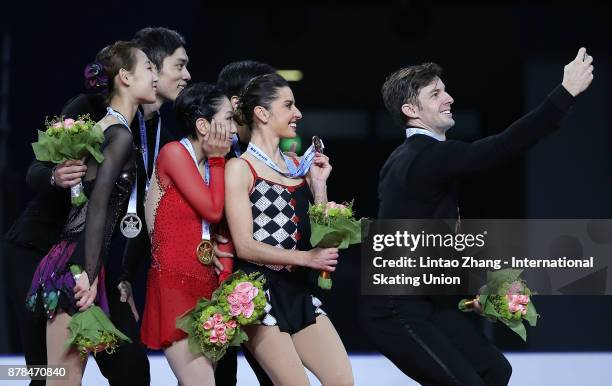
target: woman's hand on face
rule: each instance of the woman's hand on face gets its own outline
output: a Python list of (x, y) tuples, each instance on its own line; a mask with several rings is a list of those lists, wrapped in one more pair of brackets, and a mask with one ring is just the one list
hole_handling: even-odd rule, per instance
[(207, 158), (218, 157), (224, 157), (230, 150), (232, 142), (231, 139), (232, 135), (228, 124), (222, 121), (218, 122), (213, 119), (210, 124), (210, 128), (204, 136), (204, 139), (202, 143), (202, 150)]

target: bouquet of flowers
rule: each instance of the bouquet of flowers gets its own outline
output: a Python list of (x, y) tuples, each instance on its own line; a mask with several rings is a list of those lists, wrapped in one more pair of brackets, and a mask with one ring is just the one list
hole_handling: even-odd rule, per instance
[[(46, 131), (38, 131), (38, 141), (32, 144), (35, 156), (37, 160), (58, 164), (71, 159), (80, 159), (88, 155), (93, 156), (98, 163), (102, 162), (104, 158), (100, 150), (100, 146), (104, 140), (104, 136), (100, 127), (95, 124), (88, 115), (81, 115), (77, 120), (71, 119), (64, 119), (57, 117), (50, 121), (45, 121)], [(79, 184), (71, 188), (71, 200), (72, 204), (78, 206), (84, 204), (87, 200), (83, 190), (83, 186), (80, 182)]]
[(536, 311), (535, 307), (531, 299), (532, 292), (527, 286), (525, 281), (519, 278), (523, 270), (507, 269), (504, 269), (493, 272), (487, 272), (487, 284), (480, 289), (480, 294), (473, 299), (464, 299), (460, 301), (458, 306), (460, 310), (465, 312), (472, 311), (477, 311), (493, 322), (499, 320), (520, 336), (526, 342), (526, 329), (522, 321), (524, 320), (528, 322), (530, 326), (536, 326), (539, 315)]
[[(102, 351), (105, 351), (110, 354), (114, 353), (119, 344), (123, 342), (132, 342), (129, 338), (121, 332), (115, 327), (101, 308), (94, 305), (84, 311), (77, 312), (72, 318), (69, 324), (70, 335), (68, 339), (65, 343), (65, 347), (73, 346), (80, 352), (83, 357), (87, 357), (89, 353), (95, 354)], [(80, 267), (76, 265), (72, 265), (70, 269), (73, 275), (77, 275), (81, 273)]]
[(229, 346), (238, 346), (249, 338), (241, 327), (248, 325), (260, 323), (267, 302), (263, 288), (266, 279), (257, 272), (248, 275), (241, 271), (236, 271), (225, 280), (218, 289), (213, 292), (211, 301), (205, 298), (199, 299), (195, 307), (177, 319), (176, 326), (187, 333), (190, 350), (195, 353), (200, 352), (214, 362), (222, 358)]
[[(308, 210), (311, 226), (311, 235), (310, 242), (312, 246), (323, 248), (333, 248), (346, 249), (349, 245), (361, 242), (361, 220), (355, 220), (353, 208), (353, 202), (340, 204), (332, 202), (311, 205)], [(318, 278), (318, 283), (319, 287), (326, 290), (330, 290), (332, 286), (331, 274), (329, 272), (321, 271)]]

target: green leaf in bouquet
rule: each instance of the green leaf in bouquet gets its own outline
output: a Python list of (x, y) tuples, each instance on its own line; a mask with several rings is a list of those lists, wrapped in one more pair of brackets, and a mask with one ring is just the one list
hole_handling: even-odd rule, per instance
[(343, 249), (347, 248), (351, 243), (351, 239), (356, 238), (352, 235), (351, 231), (345, 228), (337, 228), (319, 224), (311, 223), (311, 236), (310, 241), (311, 245), (318, 247), (325, 248), (335, 247), (336, 248)]
[(231, 346), (240, 346), (243, 342), (248, 341), (248, 337), (246, 333), (242, 328), (238, 327), (237, 327), (234, 335), (229, 344)]
[(481, 294), (480, 299), (482, 310), (483, 315), (493, 322), (494, 322), (502, 317), (498, 312), (493, 301), (492, 302), (493, 297), (485, 294)]
[(508, 268), (495, 271), (487, 271), (487, 287), (490, 294), (494, 294), (498, 292), (501, 286), (505, 283), (510, 283), (517, 280), (520, 276), (523, 271), (522, 269), (512, 269)]
[(100, 307), (94, 305), (85, 311), (77, 312), (71, 319), (69, 326), (70, 333), (69, 337), (65, 343), (65, 347), (74, 346), (84, 355), (90, 352), (94, 353), (103, 350), (111, 354), (121, 342), (132, 342), (129, 338), (116, 328)]
[(312, 246), (316, 246), (324, 248), (329, 247), (335, 247), (341, 244), (343, 237), (342, 233), (335, 230), (327, 226), (311, 222), (311, 233), (310, 242)]
[(526, 337), (527, 333), (526, 329), (521, 320), (522, 319), (514, 320), (510, 320), (503, 318), (502, 317), (501, 321), (513, 331), (520, 336), (523, 340), (524, 341), (526, 341)]
[(335, 227), (345, 231), (349, 238), (348, 242), (351, 244), (361, 243), (362, 239), (361, 226), (361, 219), (357, 220), (345, 218), (339, 218), (334, 224)]
[(523, 318), (524, 319), (528, 322), (531, 327), (536, 326), (539, 315), (537, 312), (532, 298), (530, 298), (530, 302), (527, 305), (527, 311)]
[(60, 142), (59, 138), (53, 137), (46, 134), (46, 133), (39, 130), (38, 133), (38, 141), (32, 144), (32, 146), (36, 159), (40, 161), (59, 163), (66, 161), (68, 159), (59, 151), (60, 147)]
[(104, 159), (103, 153), (99, 150), (99, 146), (93, 146), (87, 143), (86, 148), (86, 149), (92, 156), (96, 161), (96, 162), (101, 164)]
[(198, 353), (202, 352), (201, 346), (194, 327), (195, 323), (199, 323), (199, 316), (212, 302), (205, 298), (200, 298), (196, 303), (195, 307), (187, 311), (176, 319), (176, 327), (188, 334), (188, 345), (192, 353)]

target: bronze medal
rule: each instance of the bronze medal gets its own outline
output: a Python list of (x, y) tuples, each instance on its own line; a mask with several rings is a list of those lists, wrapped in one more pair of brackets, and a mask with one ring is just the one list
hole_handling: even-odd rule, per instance
[(196, 249), (196, 255), (200, 263), (204, 265), (210, 265), (212, 262), (214, 253), (213, 248), (213, 244), (208, 240), (201, 240)]
[(319, 137), (315, 136), (313, 136), (312, 139), (313, 144), (316, 152), (323, 154), (323, 148), (322, 143)]

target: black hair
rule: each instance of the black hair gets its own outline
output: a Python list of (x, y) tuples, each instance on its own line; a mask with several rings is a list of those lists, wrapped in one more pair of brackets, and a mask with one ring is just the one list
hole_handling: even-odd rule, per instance
[(262, 75), (275, 73), (276, 69), (268, 64), (250, 60), (231, 62), (222, 69), (218, 76), (217, 84), (229, 99), (234, 96), (238, 96), (246, 84), (254, 77)]
[(204, 118), (210, 122), (218, 110), (225, 96), (216, 84), (200, 82), (187, 85), (179, 94), (174, 103), (174, 111), (182, 123), (184, 134), (197, 139), (196, 126), (196, 121), (200, 118)]
[(186, 45), (184, 37), (176, 31), (163, 27), (147, 27), (136, 32), (133, 38), (133, 41), (140, 45), (142, 49), (151, 61), (156, 66), (158, 71), (161, 71), (164, 59), (174, 53), (179, 47), (183, 47)]
[(278, 95), (278, 89), (289, 86), (288, 82), (280, 75), (274, 73), (272, 74), (260, 75), (250, 80), (241, 92), (239, 99), (236, 115), (236, 119), (238, 123), (252, 129), (254, 110), (256, 106), (261, 106), (269, 109), (272, 102)]
[(443, 70), (438, 64), (430, 62), (422, 64), (405, 67), (398, 70), (387, 77), (383, 85), (381, 90), (385, 106), (397, 123), (404, 126), (407, 124), (407, 116), (400, 110), (403, 104), (410, 103), (422, 108), (418, 99), (419, 90), (428, 85), (435, 79), (441, 77)]

